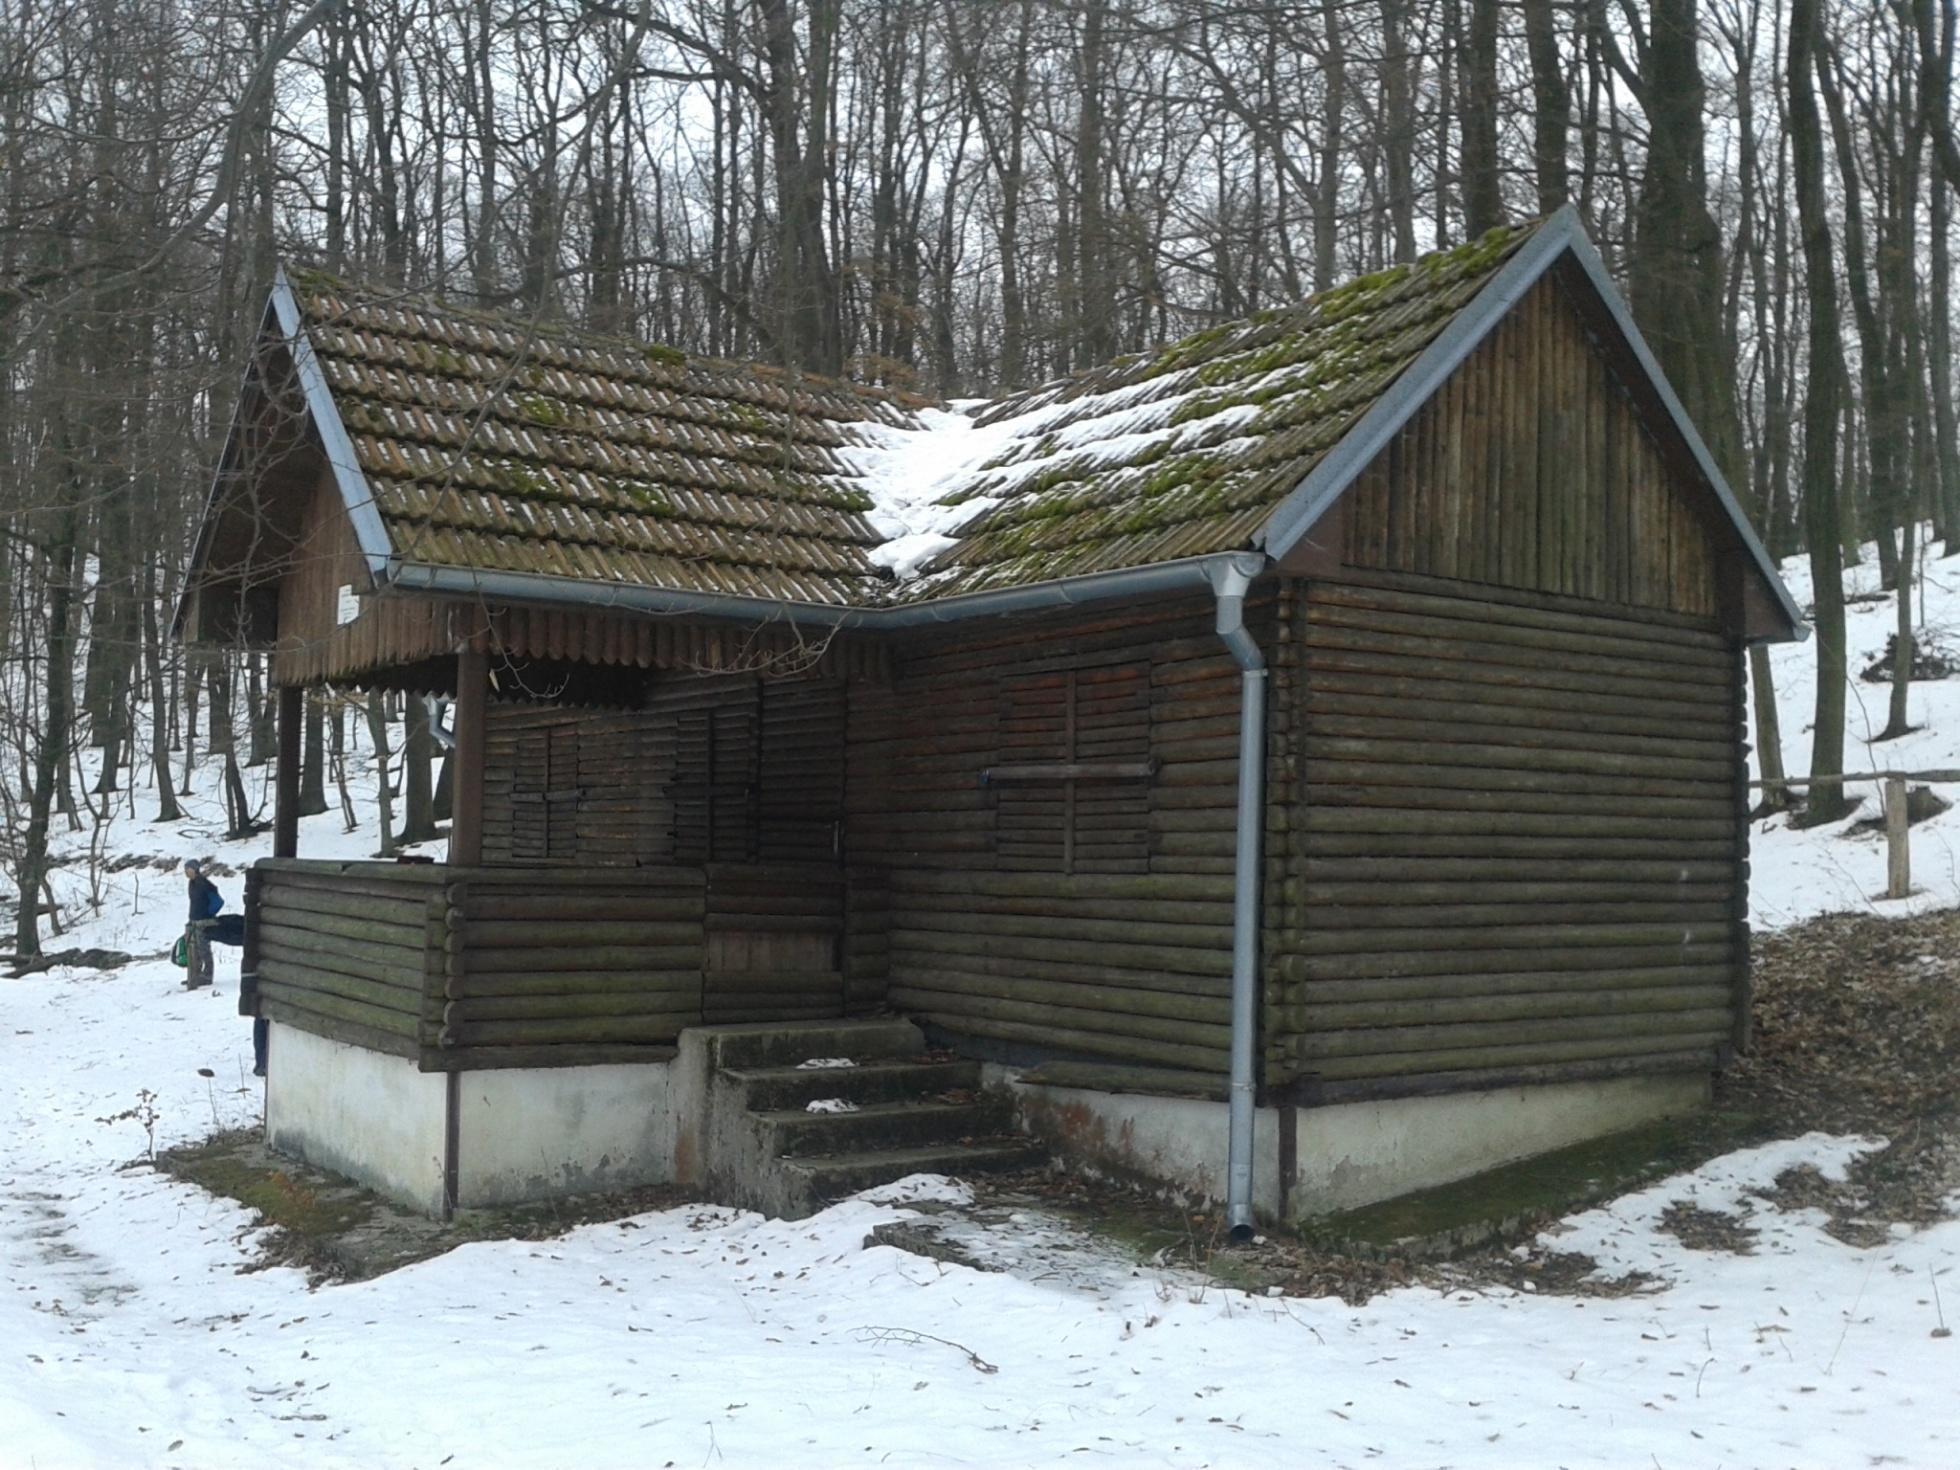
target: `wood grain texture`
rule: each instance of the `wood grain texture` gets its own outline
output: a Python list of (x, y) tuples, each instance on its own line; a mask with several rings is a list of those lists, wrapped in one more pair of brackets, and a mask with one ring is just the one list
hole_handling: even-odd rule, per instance
[(1398, 571), (1711, 618), (1719, 606), (1715, 567), (1724, 539), (1708, 497), (1678, 479), (1606, 360), (1592, 349), (1585, 325), (1554, 275), (1534, 287), (1356, 480), (1337, 511), (1349, 566)]
[[(1542, 593), (1486, 599), (1481, 589), (1400, 571), (1301, 584), (1280, 663), (1291, 677), (1286, 761), (1293, 784), (1281, 818), (1280, 881), (1267, 883), (1269, 946), (1263, 1044), (1268, 1083), (1292, 1084), (1303, 1097), (1386, 1096), (1538, 1070), (1693, 1057), (1712, 1068), (1730, 1035), (1748, 958), (1736, 918), (1741, 887), (1736, 713), (1741, 695), (1739, 649), (1706, 618), (1684, 627), (1678, 609), (1658, 615)], [(1509, 576), (1566, 565), (1563, 552), (1510, 566)], [(1543, 443), (1562, 443), (1577, 426), (1557, 426)], [(1558, 514), (1541, 499), (1540, 524), (1548, 529)]]

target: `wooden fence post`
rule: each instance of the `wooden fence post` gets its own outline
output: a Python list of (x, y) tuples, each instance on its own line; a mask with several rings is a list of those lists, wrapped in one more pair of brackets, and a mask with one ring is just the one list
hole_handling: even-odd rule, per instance
[(1911, 889), (1908, 817), (1908, 794), (1906, 780), (1902, 777), (1887, 777), (1884, 783), (1884, 810), (1888, 865), (1887, 898), (1895, 899), (1907, 897)]

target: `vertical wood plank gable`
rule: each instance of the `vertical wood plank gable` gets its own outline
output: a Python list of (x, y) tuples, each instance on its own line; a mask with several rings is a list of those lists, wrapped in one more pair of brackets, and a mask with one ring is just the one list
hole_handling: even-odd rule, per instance
[(1403, 572), (1705, 616), (1716, 612), (1714, 519), (1690, 500), (1701, 488), (1680, 483), (1555, 278), (1536, 285), (1356, 479), (1341, 508), (1346, 564), (1359, 569)]

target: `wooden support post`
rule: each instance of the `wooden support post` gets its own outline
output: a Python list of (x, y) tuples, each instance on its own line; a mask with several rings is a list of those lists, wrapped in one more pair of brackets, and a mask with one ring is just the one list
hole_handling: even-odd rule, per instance
[(457, 654), (457, 696), (454, 711), (454, 764), (452, 820), (448, 859), (451, 866), (475, 867), (482, 861), (483, 797), (486, 757), (486, 711), (488, 691), (488, 658), (484, 650), (470, 645)]
[(1884, 808), (1888, 863), (1887, 898), (1895, 899), (1907, 897), (1911, 891), (1908, 813), (1908, 790), (1905, 778), (1893, 776), (1886, 779), (1884, 785)]
[(277, 698), (277, 743), (273, 856), (283, 858), (297, 857), (298, 821), (304, 715), (304, 691), (298, 686), (281, 686)]

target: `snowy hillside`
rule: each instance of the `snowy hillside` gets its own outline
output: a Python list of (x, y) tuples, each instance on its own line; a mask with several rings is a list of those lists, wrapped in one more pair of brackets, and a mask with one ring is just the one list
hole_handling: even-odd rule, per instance
[[(1777, 929), (1821, 913), (1847, 911), (1897, 915), (1960, 904), (1960, 806), (1910, 830), (1914, 896), (1900, 901), (1884, 900), (1886, 861), (1882, 835), (1848, 831), (1880, 810), (1876, 785), (1850, 787), (1847, 794), (1863, 800), (1862, 809), (1835, 826), (1798, 831), (1782, 816), (1755, 824), (1751, 834), (1751, 921), (1760, 929)], [(1896, 601), (1886, 595), (1847, 606), (1846, 771), (1960, 768), (1960, 679), (1914, 683), (1908, 701), (1915, 732), (1880, 744), (1869, 740), (1885, 726), (1891, 685), (1861, 681), (1856, 675), (1882, 654), (1896, 625)], [(1786, 774), (1794, 777), (1808, 774), (1816, 675), (1816, 648), (1810, 641), (1772, 648)], [(1960, 651), (1960, 557), (1936, 557), (1925, 564), (1923, 634)], [(1876, 593), (1878, 577), (1874, 548), (1867, 546), (1859, 564), (1846, 570), (1847, 597)], [(1800, 556), (1783, 563), (1784, 578), (1798, 604), (1807, 609), (1812, 598), (1808, 563)], [(1950, 802), (1960, 798), (1960, 787), (1936, 787)]]

